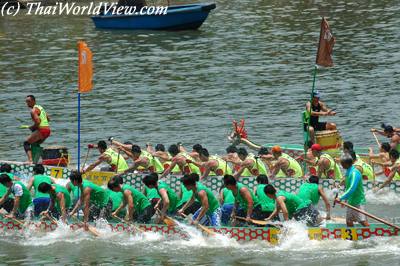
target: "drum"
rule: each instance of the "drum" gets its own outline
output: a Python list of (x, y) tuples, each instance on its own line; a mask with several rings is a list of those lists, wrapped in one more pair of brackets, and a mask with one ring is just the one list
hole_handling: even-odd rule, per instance
[(316, 134), (316, 142), (321, 145), (321, 146), (324, 151), (329, 150), (336, 150), (340, 148), (341, 148), (343, 141), (340, 134), (338, 130), (327, 130), (323, 131), (317, 131)]
[(43, 165), (59, 166), (64, 167), (68, 166), (69, 162), (69, 155), (68, 150), (66, 147), (62, 146), (51, 146), (43, 149), (42, 160)]

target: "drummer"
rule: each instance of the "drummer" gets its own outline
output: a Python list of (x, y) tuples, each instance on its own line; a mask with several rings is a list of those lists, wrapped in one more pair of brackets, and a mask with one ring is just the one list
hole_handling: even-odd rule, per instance
[(315, 131), (332, 130), (336, 130), (336, 124), (329, 122), (320, 122), (319, 119), (320, 116), (336, 116), (336, 111), (327, 108), (326, 104), (320, 101), (320, 95), (319, 91), (315, 91), (312, 95), (312, 101), (306, 103), (306, 112), (310, 115), (309, 122), (309, 126), (304, 122), (304, 131), (307, 131), (307, 126), (309, 132), (311, 141), (315, 144)]

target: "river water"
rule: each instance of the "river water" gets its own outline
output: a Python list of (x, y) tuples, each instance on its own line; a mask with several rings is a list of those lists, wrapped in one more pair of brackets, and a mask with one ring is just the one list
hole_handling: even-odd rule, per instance
[[(377, 146), (368, 129), (386, 122), (399, 126), (397, 104), (400, 100), (398, 95), (400, 50), (400, 37), (400, 1), (285, 1), (249, 0), (237, 1), (219, 0), (216, 7), (200, 30), (179, 32), (119, 31), (96, 30), (88, 16), (66, 16), (50, 17), (32, 16), (0, 17), (0, 115), (3, 125), (0, 135), (0, 159), (25, 161), (22, 143), (29, 132), (17, 128), (22, 124), (30, 124), (29, 112), (24, 102), (26, 94), (34, 94), (52, 117), (52, 135), (45, 144), (67, 145), (76, 161), (77, 141), (77, 60), (76, 41), (84, 38), (94, 53), (94, 92), (82, 96), (82, 147), (110, 136), (143, 144), (147, 142), (170, 144), (180, 141), (189, 146), (196, 143), (204, 144), (212, 153), (222, 153), (228, 144), (226, 137), (233, 119), (246, 119), (250, 139), (257, 143), (302, 143), (300, 116), (310, 92), (321, 16), (326, 16), (337, 39), (334, 51), (335, 68), (319, 69), (316, 86), (322, 92), (322, 98), (330, 107), (337, 108), (338, 115), (329, 119), (337, 124), (345, 139), (353, 141), (356, 146)], [(366, 265), (379, 264), (398, 265), (400, 242), (399, 238), (373, 240), (354, 243), (343, 241), (316, 242), (307, 240), (297, 234), (277, 248), (263, 243), (239, 244), (229, 241), (215, 243), (196, 237), (187, 241), (164, 240), (154, 236), (142, 239), (110, 235), (96, 241), (86, 235), (58, 232), (53, 235), (35, 236), (19, 239), (7, 237), (0, 241), (0, 263), (38, 264), (101, 263), (179, 265), (201, 264), (208, 265), (232, 264), (237, 265), (253, 264), (268, 265), (290, 264), (295, 265)], [(399, 201), (393, 201), (390, 195), (382, 195), (381, 200), (369, 199), (382, 205), (366, 206), (371, 211), (388, 217), (399, 216)], [(91, 153), (90, 160), (94, 159), (97, 154)]]

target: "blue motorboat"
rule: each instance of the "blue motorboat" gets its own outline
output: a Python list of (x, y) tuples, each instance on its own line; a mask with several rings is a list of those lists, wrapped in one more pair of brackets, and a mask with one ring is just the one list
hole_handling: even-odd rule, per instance
[(196, 29), (200, 27), (206, 19), (211, 10), (215, 9), (216, 6), (213, 2), (208, 4), (197, 4), (179, 5), (169, 6), (165, 14), (155, 15), (124, 14), (122, 15), (113, 14), (110, 12), (96, 16), (92, 16), (93, 22), (97, 28), (108, 29), (122, 29), (145, 30), (181, 30)]

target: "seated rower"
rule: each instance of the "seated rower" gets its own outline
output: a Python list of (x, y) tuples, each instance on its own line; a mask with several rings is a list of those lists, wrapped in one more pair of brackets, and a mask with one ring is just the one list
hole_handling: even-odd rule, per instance
[(193, 163), (201, 169), (202, 169), (203, 167), (204, 171), (200, 179), (201, 180), (207, 178), (210, 174), (218, 176), (223, 176), (226, 174), (232, 174), (232, 171), (227, 161), (225, 161), (221, 158), (218, 156), (210, 156), (208, 150), (204, 148), (200, 151), (199, 156), (200, 162), (187, 161), (190, 163)]
[(158, 223), (165, 219), (167, 214), (172, 215), (176, 212), (179, 199), (175, 192), (164, 182), (158, 179), (158, 175), (154, 173), (155, 174), (146, 175), (142, 181), (149, 189), (156, 188), (161, 199), (154, 207), (155, 210), (160, 210), (159, 215)]
[[(12, 181), (18, 181), (19, 179), (18, 177), (11, 173), (12, 169), (12, 168), (9, 164), (5, 163), (0, 166), (0, 175), (5, 174), (9, 176)], [(13, 208), (14, 200), (12, 196), (11, 196), (7, 198), (3, 204), (0, 204), (0, 209), (4, 208), (7, 212), (11, 212), (12, 208)], [(0, 198), (1, 198), (7, 193), (8, 189), (8, 188), (0, 183)]]
[(273, 169), (271, 174), (271, 178), (275, 178), (279, 172), (280, 170), (284, 173), (286, 177), (290, 177), (301, 178), (303, 175), (303, 171), (299, 163), (294, 159), (285, 153), (283, 153), (281, 147), (279, 146), (274, 146), (271, 150), (273, 157), (278, 161), (274, 164)]
[(145, 196), (139, 191), (133, 187), (129, 185), (121, 185), (119, 178), (112, 178), (108, 183), (108, 188), (113, 191), (119, 193), (123, 195), (123, 200), (120, 205), (112, 214), (112, 216), (118, 216), (118, 213), (122, 210), (128, 205), (127, 211), (128, 215), (128, 221), (132, 221), (134, 220), (139, 223), (149, 223), (151, 219), (155, 212), (150, 203)]
[(319, 186), (319, 178), (316, 176), (310, 176), (308, 180), (308, 182), (302, 184), (299, 189), (297, 196), (306, 202), (311, 201), (315, 208), (317, 208), (320, 199), (321, 197), (324, 202), (326, 211), (326, 220), (330, 220), (331, 218), (331, 210), (329, 201), (322, 186)]
[(47, 210), (40, 214), (47, 215), (51, 213), (54, 217), (60, 217), (61, 215), (61, 219), (65, 224), (67, 221), (67, 212), (71, 205), (71, 199), (69, 191), (64, 187), (60, 185), (56, 184), (51, 184), (47, 182), (41, 182), (38, 187), (38, 191), (41, 193), (50, 195), (50, 202), (49, 206)]
[(219, 195), (219, 200), (221, 208), (221, 224), (225, 226), (229, 225), (229, 220), (231, 219), (231, 215), (234, 207), (235, 199), (231, 190), (230, 190), (225, 187), (221, 187)]
[[(114, 191), (108, 188), (107, 187), (106, 191), (109, 197), (111, 198), (112, 202), (112, 206), (111, 213), (113, 213), (119, 208), (121, 204), (123, 204), (124, 197), (123, 193), (117, 192)], [(125, 209), (121, 209), (116, 216), (120, 218), (122, 218), (126, 217), (126, 213), (127, 214)], [(123, 185), (123, 181), (122, 177), (120, 177), (114, 176), (113, 179), (118, 180), (118, 182), (122, 185)]]
[(239, 158), (237, 159), (231, 158), (233, 159), (227, 159), (227, 161), (229, 161), (238, 166), (239, 166), (238, 170), (235, 172), (233, 176), (237, 179), (238, 179), (242, 176), (248, 176), (249, 172), (251, 176), (257, 176), (260, 174), (267, 174), (266, 168), (263, 162), (253, 155), (249, 155), (246, 149), (244, 148), (239, 148), (237, 153)]
[(318, 91), (314, 91), (312, 97), (312, 101), (306, 103), (306, 115), (308, 116), (305, 122), (309, 119), (309, 126), (307, 122), (304, 125), (304, 130), (309, 132), (312, 143), (316, 143), (315, 139), (315, 135), (317, 131), (330, 130), (335, 130), (337, 126), (333, 123), (327, 122), (320, 122), (318, 117), (325, 116), (335, 116), (336, 112), (331, 109), (327, 108), (326, 104), (320, 101), (320, 94)]
[(390, 125), (387, 125), (383, 123), (381, 126), (383, 129), (384, 130), (380, 130), (372, 128), (371, 131), (371, 132), (375, 132), (386, 137), (390, 139), (390, 142), (391, 148), (397, 150), (400, 154), (400, 128), (395, 128)]
[(200, 156), (199, 158), (200, 153), (203, 148), (204, 147), (200, 144), (197, 144), (193, 145), (192, 150), (191, 152), (187, 152), (183, 145), (180, 143), (178, 143), (179, 151), (182, 152), (188, 153), (195, 161), (200, 161)]
[(27, 188), (30, 192), (32, 187), (34, 188), (34, 195), (33, 199), (34, 211), (34, 216), (37, 217), (44, 211), (48, 209), (50, 202), (50, 197), (48, 193), (41, 193), (38, 189), (39, 185), (44, 182), (51, 184), (56, 183), (56, 181), (53, 177), (45, 175), (44, 174), (45, 170), (42, 164), (36, 164), (33, 168), (33, 176), (29, 181), (27, 185)]
[(374, 170), (371, 165), (368, 164), (361, 159), (354, 151), (355, 150), (352, 150), (348, 152), (351, 155), (353, 159), (354, 165), (360, 172), (362, 176), (362, 179), (365, 180), (374, 181), (375, 179), (375, 174)]
[[(258, 199), (260, 203), (262, 212), (266, 215), (265, 216), (264, 218), (268, 217), (272, 214), (275, 209), (275, 200), (270, 198), (265, 194), (264, 190), (265, 186), (269, 184), (268, 176), (264, 175), (258, 175), (256, 179), (257, 185), (254, 189), (254, 193), (255, 195)], [(279, 221), (279, 216), (276, 216), (274, 219)]]
[(305, 221), (310, 226), (318, 226), (321, 221), (318, 210), (316, 210), (310, 200), (304, 200), (294, 194), (281, 190), (277, 191), (273, 186), (269, 184), (264, 189), (265, 194), (270, 198), (276, 201), (275, 211), (265, 220), (270, 220), (277, 216), (281, 210), (285, 221), (293, 218), (297, 221)]
[[(170, 166), (172, 157), (166, 150), (164, 145), (162, 144), (157, 144), (154, 149), (151, 144), (152, 143), (147, 143), (147, 150), (151, 155), (159, 160), (163, 166), (163, 168), (164, 170), (168, 168)], [(172, 170), (172, 173), (180, 173), (180, 170), (177, 164)]]
[(311, 147), (312, 154), (316, 159), (316, 161), (315, 166), (310, 167), (312, 168), (316, 167), (317, 169), (318, 170), (312, 169), (309, 171), (320, 178), (329, 178), (338, 180), (342, 179), (342, 174), (339, 166), (332, 157), (328, 154), (322, 154), (322, 147), (318, 144), (313, 144)]
[(131, 150), (128, 154), (133, 161), (134, 162), (132, 166), (128, 167), (123, 173), (119, 174), (120, 177), (122, 174), (126, 174), (135, 170), (139, 168), (140, 167), (145, 171), (153, 172), (157, 173), (161, 173), (164, 171), (163, 167), (161, 163), (157, 158), (153, 157), (150, 153), (146, 151), (141, 149), (138, 145), (132, 145)]
[[(152, 207), (154, 208), (161, 199), (161, 198), (156, 187), (149, 188), (148, 186), (144, 184), (144, 189), (143, 187), (142, 193), (144, 194), (151, 204)], [(153, 173), (149, 175), (151, 175), (158, 179), (158, 175), (155, 173)]]
[(112, 201), (105, 189), (87, 180), (83, 180), (81, 173), (73, 170), (69, 177), (71, 184), (75, 187), (77, 187), (77, 192), (80, 197), (77, 202), (73, 209), (69, 215), (72, 216), (78, 211), (81, 206), (83, 206), (83, 221), (86, 230), (88, 227), (88, 222), (97, 219), (101, 218), (106, 219), (111, 216)]
[(200, 170), (197, 166), (192, 163), (188, 163), (187, 161), (195, 161), (193, 160), (195, 159), (185, 152), (180, 152), (179, 149), (178, 145), (174, 144), (170, 146), (168, 150), (172, 157), (171, 162), (171, 164), (164, 172), (160, 177), (160, 179), (165, 178), (172, 170), (177, 164), (180, 169), (182, 173), (183, 174), (196, 173), (200, 175), (201, 174)]
[[(348, 204), (359, 209), (365, 210), (365, 206), (366, 202), (364, 190), (361, 173), (356, 168), (353, 164), (353, 158), (349, 153), (345, 153), (340, 157), (340, 162), (342, 166), (346, 171), (345, 178), (345, 192), (339, 197), (334, 200), (339, 203), (346, 200)], [(354, 227), (354, 222), (358, 222), (364, 226), (370, 226), (365, 215), (359, 212), (349, 208), (347, 208), (346, 217), (346, 223), (348, 227)]]
[[(183, 206), (188, 202), (189, 202), (193, 195), (193, 191), (186, 188), (182, 182), (181, 181), (180, 188), (181, 188), (180, 192), (178, 196), (180, 200), (177, 205), (177, 210), (182, 209)], [(196, 199), (190, 206), (185, 209), (184, 214), (188, 215), (189, 214), (193, 214), (201, 207), (201, 203)], [(186, 176), (193, 176), (193, 178), (197, 180), (195, 181), (198, 182), (199, 181), (199, 177), (197, 174), (193, 173), (188, 175), (183, 175)]]
[(197, 200), (201, 203), (201, 208), (196, 211), (192, 218), (192, 223), (196, 225), (201, 224), (207, 226), (220, 226), (220, 209), (218, 201), (211, 190), (205, 186), (201, 182), (197, 182), (197, 178), (193, 175), (186, 175), (182, 177), (181, 182), (185, 185), (186, 189), (193, 192), (192, 198), (179, 210), (178, 209), (178, 214), (183, 214), (185, 210)]
[(111, 169), (109, 170), (119, 173), (121, 173), (128, 169), (128, 165), (122, 155), (118, 153), (111, 148), (108, 148), (106, 142), (104, 141), (99, 141), (97, 145), (98, 150), (100, 154), (100, 155), (97, 160), (82, 171), (82, 174), (92, 171), (94, 168), (103, 162), (105, 162), (109, 164)]
[(267, 215), (262, 210), (260, 203), (258, 199), (248, 187), (237, 181), (235, 177), (231, 175), (224, 175), (224, 185), (227, 189), (231, 190), (233, 195), (235, 199), (235, 204), (232, 213), (232, 217), (237, 216), (245, 218), (247, 222), (250, 222), (250, 219), (264, 219)]
[(390, 161), (389, 154), (391, 147), (389, 143), (385, 142), (383, 143), (381, 143), (378, 154), (375, 154), (372, 147), (369, 148), (369, 157), (371, 161), (371, 164), (378, 160), (379, 160), (383, 163), (388, 162)]
[(393, 149), (389, 152), (389, 154), (390, 160), (392, 164), (390, 168), (389, 167), (390, 172), (388, 175), (387, 179), (380, 185), (375, 189), (373, 190), (377, 191), (381, 190), (381, 189), (390, 184), (393, 180), (396, 181), (400, 181), (400, 158), (399, 160), (400, 155), (398, 151)]
[(7, 188), (7, 192), (2, 197), (0, 200), (0, 207), (9, 199), (11, 195), (14, 197), (12, 208), (9, 212), (9, 214), (4, 216), (7, 218), (23, 218), (26, 216), (26, 212), (27, 208), (31, 205), (32, 201), (31, 195), (24, 184), (19, 181), (13, 181), (8, 174), (0, 174), (0, 183)]

